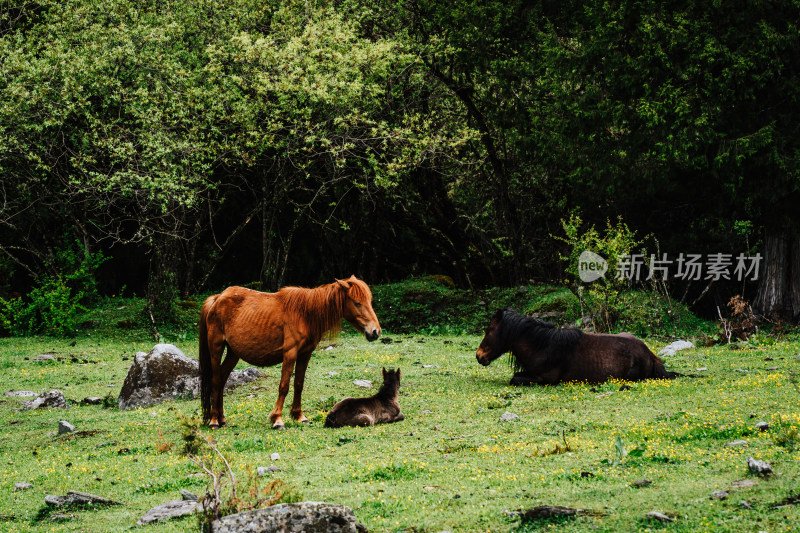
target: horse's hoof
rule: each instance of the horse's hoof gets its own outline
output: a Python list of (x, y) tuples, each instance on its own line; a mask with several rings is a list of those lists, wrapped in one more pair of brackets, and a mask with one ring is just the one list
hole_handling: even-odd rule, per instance
[(277, 424), (275, 425), (273, 425), (272, 429), (281, 431), (286, 429), (284, 424)]
[(311, 421), (310, 420), (306, 418), (307, 419), (301, 420), (299, 422), (307, 425), (311, 425)]

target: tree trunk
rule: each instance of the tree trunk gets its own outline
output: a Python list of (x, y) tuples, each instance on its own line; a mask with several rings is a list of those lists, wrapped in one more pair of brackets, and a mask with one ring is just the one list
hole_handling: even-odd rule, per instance
[(797, 320), (800, 316), (800, 238), (786, 227), (767, 230), (763, 248), (764, 254), (759, 286), (753, 305), (758, 312), (768, 318), (778, 320)]

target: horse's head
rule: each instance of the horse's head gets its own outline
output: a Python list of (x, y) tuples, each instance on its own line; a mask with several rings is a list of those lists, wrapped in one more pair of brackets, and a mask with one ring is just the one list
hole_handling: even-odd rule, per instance
[(484, 336), (478, 348), (476, 355), (477, 361), (484, 366), (487, 366), (505, 352), (499, 344), (498, 332), (505, 310), (498, 310), (491, 318), (489, 323), (484, 332)]
[(367, 284), (352, 275), (348, 280), (335, 280), (344, 291), (346, 295), (343, 315), (346, 320), (357, 329), (365, 334), (367, 341), (374, 341), (380, 336), (381, 330), (379, 322), (372, 307), (372, 294)]

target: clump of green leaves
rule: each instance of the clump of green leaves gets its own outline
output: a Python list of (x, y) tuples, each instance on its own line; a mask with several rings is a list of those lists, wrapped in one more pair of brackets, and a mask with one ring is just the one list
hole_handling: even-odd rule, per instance
[(106, 260), (101, 252), (90, 252), (78, 240), (71, 244), (66, 240), (64, 245), (54, 251), (52, 261), (47, 265), (49, 272), (56, 272), (41, 276), (37, 285), (25, 296), (8, 299), (0, 298), (0, 329), (14, 335), (27, 335), (40, 333), (56, 336), (65, 336), (74, 335), (82, 313), (88, 311), (82, 303), (92, 301), (97, 295), (96, 282), (94, 278), (95, 270)]
[[(608, 219), (605, 230), (601, 233), (592, 225), (583, 231), (583, 219), (577, 214), (573, 213), (568, 219), (561, 221), (565, 236), (553, 236), (568, 245), (568, 252), (560, 255), (560, 259), (567, 263), (566, 271), (569, 277), (565, 282), (572, 292), (577, 296), (581, 303), (591, 317), (597, 331), (610, 331), (620, 315), (620, 300), (622, 295), (628, 288), (628, 279), (624, 277), (618, 278), (616, 274), (618, 260), (629, 254), (644, 241), (637, 239), (636, 234), (623, 221), (621, 216), (614, 225)], [(579, 256), (585, 251), (590, 251), (603, 257), (608, 263), (608, 269), (605, 275), (587, 285), (579, 278)]]
[(771, 437), (775, 444), (784, 448), (790, 452), (800, 449), (800, 426), (784, 420), (778, 414), (777, 421), (770, 432)]

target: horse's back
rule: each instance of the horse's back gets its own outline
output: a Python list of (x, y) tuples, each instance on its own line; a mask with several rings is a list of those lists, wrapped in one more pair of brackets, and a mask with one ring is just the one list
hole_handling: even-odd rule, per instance
[(587, 334), (582, 337), (576, 349), (568, 371), (569, 376), (563, 380), (581, 380), (599, 382), (614, 378), (620, 379), (637, 380), (653, 377), (658, 377), (657, 366), (663, 370), (663, 365), (642, 340), (628, 333), (618, 334)]

